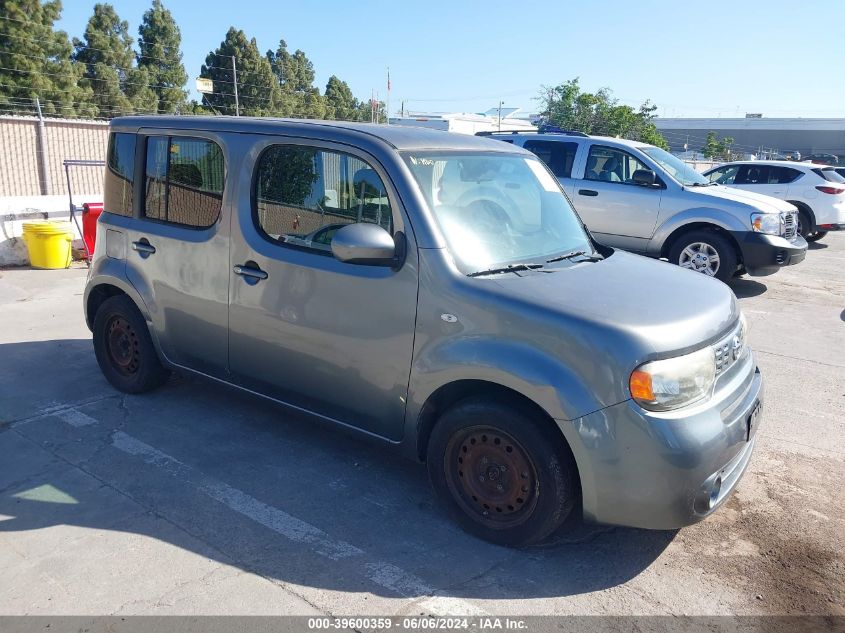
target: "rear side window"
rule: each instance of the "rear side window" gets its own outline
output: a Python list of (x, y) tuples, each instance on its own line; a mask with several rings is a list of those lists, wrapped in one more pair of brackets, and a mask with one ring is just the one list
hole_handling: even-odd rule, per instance
[(134, 166), (136, 142), (136, 135), (127, 133), (111, 133), (109, 140), (106, 171), (104, 182), (104, 208), (107, 212), (125, 216), (133, 216)]
[(578, 143), (537, 140), (529, 140), (524, 143), (524, 148), (538, 156), (551, 170), (558, 178), (570, 178), (574, 161), (578, 147)]
[(212, 226), (218, 219), (221, 211), (224, 176), (224, 161), (222, 151), (217, 144), (206, 139), (186, 137), (153, 136), (147, 138), (145, 173), (145, 217), (165, 222), (196, 228), (206, 228)]
[(845, 179), (839, 172), (842, 171), (831, 167), (826, 169), (819, 168), (817, 169), (813, 169), (813, 172), (817, 174), (826, 180), (830, 182), (841, 183), (839, 184), (845, 183)]
[(769, 174), (769, 184), (787, 184), (792, 182), (804, 174), (799, 170), (787, 167), (772, 167)]
[(337, 230), (350, 223), (365, 222), (377, 224), (392, 234), (393, 230), (392, 212), (386, 189), (377, 172), (361, 159), (348, 154), (298, 145), (273, 145), (264, 150), (258, 161), (254, 183), (253, 210), (255, 222), (263, 234), (274, 242), (326, 252), (330, 250), (331, 241)]

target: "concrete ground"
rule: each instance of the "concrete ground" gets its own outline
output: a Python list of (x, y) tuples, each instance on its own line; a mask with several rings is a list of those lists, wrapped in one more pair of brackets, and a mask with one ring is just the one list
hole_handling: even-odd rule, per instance
[(99, 372), (80, 308), (86, 270), (48, 271), (12, 269), (0, 270), (0, 614), (516, 614), (844, 614), (845, 454), (845, 234), (833, 235), (813, 247), (803, 264), (763, 279), (740, 279), (732, 284), (751, 323), (750, 338), (767, 383), (767, 406), (757, 449), (747, 474), (726, 506), (703, 523), (672, 533), (583, 525), (576, 517), (547, 545), (517, 552), (493, 546), (462, 533), (437, 510), (423, 469), (349, 435), (231, 390), (180, 377), (150, 395), (124, 396), (111, 389)]

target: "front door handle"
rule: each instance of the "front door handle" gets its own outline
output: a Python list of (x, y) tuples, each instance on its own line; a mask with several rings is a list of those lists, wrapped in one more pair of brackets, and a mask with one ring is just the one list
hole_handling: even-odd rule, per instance
[(598, 196), (598, 192), (594, 190), (584, 189), (579, 189), (578, 192), (579, 195), (588, 196), (593, 197)]
[(253, 285), (260, 281), (268, 278), (268, 273), (260, 269), (256, 263), (251, 261), (249, 261), (243, 264), (233, 266), (233, 272), (237, 275), (242, 276), (247, 283)]
[(152, 254), (156, 253), (155, 247), (150, 244), (146, 239), (147, 238), (143, 238), (138, 241), (132, 242), (131, 247), (134, 251), (138, 252), (141, 256), (141, 257), (145, 258)]

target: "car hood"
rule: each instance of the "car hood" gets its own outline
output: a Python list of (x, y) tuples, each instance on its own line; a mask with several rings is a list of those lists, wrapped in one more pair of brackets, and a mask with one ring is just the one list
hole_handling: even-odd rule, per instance
[(793, 205), (783, 200), (774, 197), (720, 185), (701, 187), (685, 187), (686, 191), (699, 195), (746, 204), (760, 211), (769, 213), (794, 211), (797, 209)]
[(717, 338), (737, 321), (739, 313), (735, 297), (729, 287), (716, 279), (663, 262), (617, 250), (600, 262), (554, 265), (546, 269), (554, 272), (532, 271), (520, 277), (511, 274), (497, 278), (496, 282), (503, 293), (521, 302), (530, 304), (533, 310), (550, 311), (565, 319), (586, 321), (611, 335), (604, 341), (626, 341), (647, 355), (675, 354), (693, 350)]

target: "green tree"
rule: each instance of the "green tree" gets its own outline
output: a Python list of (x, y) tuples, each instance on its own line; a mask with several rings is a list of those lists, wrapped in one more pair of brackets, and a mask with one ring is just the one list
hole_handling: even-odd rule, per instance
[(39, 99), (43, 113), (65, 116), (83, 115), (92, 116), (96, 114), (96, 109), (88, 104), (91, 92), (78, 84), (84, 69), (72, 62), (72, 48), (66, 32), (54, 30), (54, 23), (61, 16), (62, 6), (60, 0), (44, 2), (37, 0), (0, 0), (0, 15), (9, 18), (2, 21), (0, 32), (0, 106), (1, 110), (32, 114), (35, 110), (35, 98)]
[(653, 123), (655, 107), (647, 101), (637, 109), (619, 103), (608, 88), (603, 88), (594, 93), (583, 92), (580, 87), (578, 77), (555, 87), (543, 87), (540, 97), (542, 111), (541, 115), (543, 123), (590, 134), (613, 136), (646, 142), (668, 150), (668, 144)]
[(326, 86), (324, 96), (326, 104), (326, 117), (330, 119), (345, 120), (357, 120), (357, 115), (356, 109), (357, 103), (350, 88), (346, 82), (341, 80), (333, 74), (329, 79)]
[(91, 102), (95, 105), (100, 116), (110, 117), (137, 112), (157, 112), (157, 96), (149, 87), (149, 75), (146, 69), (134, 67), (135, 54), (132, 47), (133, 39), (129, 34), (128, 22), (121, 20), (113, 7), (106, 3), (94, 5), (94, 13), (87, 23), (83, 40), (74, 38), (74, 60), (86, 68), (80, 84), (92, 91)]
[(292, 55), (288, 50), (286, 42), (282, 38), (275, 52), (267, 50), (266, 57), (272, 68), (280, 90), (282, 115), (308, 118), (324, 118), (327, 114), (327, 107), (324, 99), (319, 93), (319, 89), (314, 86), (315, 74), (313, 64), (302, 50), (297, 49)]
[(260, 54), (255, 39), (248, 39), (243, 31), (230, 27), (225, 38), (218, 48), (208, 54), (200, 72), (201, 77), (212, 79), (214, 83), (214, 93), (205, 95), (202, 102), (217, 113), (235, 115), (234, 77), (232, 67), (232, 56), (236, 58), (238, 94), (240, 106), (240, 114), (251, 116), (262, 116), (283, 115), (282, 97), (278, 82), (269, 61)]
[(139, 68), (144, 69), (148, 72), (150, 86), (157, 96), (157, 111), (165, 113), (179, 112), (186, 107), (187, 92), (184, 87), (188, 79), (182, 60), (180, 31), (170, 11), (163, 6), (161, 0), (154, 0), (151, 8), (145, 12), (139, 30), (137, 63)]
[(700, 149), (705, 158), (713, 160), (732, 160), (731, 146), (734, 142), (733, 137), (725, 137), (719, 141), (717, 134), (713, 131), (709, 131), (705, 140), (704, 146)]

